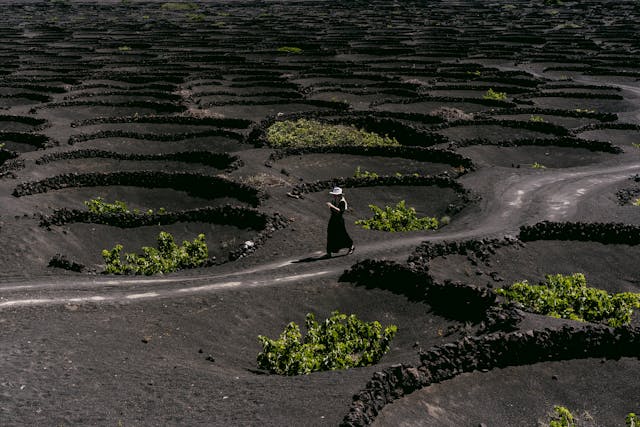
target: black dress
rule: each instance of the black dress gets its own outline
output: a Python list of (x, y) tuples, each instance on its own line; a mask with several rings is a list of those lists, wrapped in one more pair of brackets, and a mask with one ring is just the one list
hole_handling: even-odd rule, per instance
[(346, 202), (344, 198), (338, 203), (339, 213), (331, 208), (331, 215), (327, 230), (327, 253), (330, 254), (338, 251), (344, 248), (351, 248), (353, 242), (346, 230), (343, 214), (346, 209)]

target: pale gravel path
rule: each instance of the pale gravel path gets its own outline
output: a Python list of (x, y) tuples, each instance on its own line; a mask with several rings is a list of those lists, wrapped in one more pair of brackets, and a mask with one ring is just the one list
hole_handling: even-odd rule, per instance
[[(307, 263), (296, 263), (297, 259), (284, 259), (243, 270), (220, 274), (186, 275), (175, 274), (168, 277), (123, 277), (119, 276), (86, 278), (81, 279), (59, 278), (38, 279), (26, 282), (4, 283), (0, 290), (0, 309), (40, 305), (95, 303), (132, 302), (157, 298), (177, 298), (193, 294), (217, 292), (234, 288), (261, 287), (284, 283), (298, 283), (308, 279), (323, 277), (336, 278), (353, 263), (353, 257), (335, 257), (330, 260), (316, 261), (311, 269)], [(570, 219), (579, 207), (580, 200), (604, 187), (627, 179), (629, 175), (640, 172), (640, 161), (612, 166), (594, 166), (572, 170), (553, 171), (549, 170), (513, 175), (499, 182), (481, 204), (481, 215), (476, 215), (460, 230), (436, 234), (427, 238), (423, 235), (404, 237), (400, 236), (358, 247), (357, 254), (368, 258), (404, 254), (425, 240), (458, 239), (493, 235), (516, 234), (520, 225), (545, 220), (557, 221)], [(322, 254), (315, 252), (301, 257), (317, 257)]]

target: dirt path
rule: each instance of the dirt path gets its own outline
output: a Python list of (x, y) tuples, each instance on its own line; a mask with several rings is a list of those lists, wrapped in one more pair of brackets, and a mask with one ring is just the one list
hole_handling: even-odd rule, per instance
[[(321, 277), (337, 277), (353, 263), (353, 257), (336, 257), (330, 260), (317, 260), (311, 269), (308, 264), (298, 262), (306, 258), (319, 258), (322, 253), (305, 254), (302, 258), (284, 259), (247, 269), (224, 274), (141, 278), (123, 278), (117, 277), (74, 280), (55, 278), (18, 283), (6, 283), (0, 290), (0, 309), (38, 305), (92, 303), (145, 300), (155, 298), (178, 298), (189, 295), (214, 292), (230, 289), (261, 287)], [(582, 199), (603, 187), (626, 179), (629, 175), (640, 172), (640, 163), (634, 162), (616, 166), (583, 168), (572, 171), (549, 171), (536, 175), (512, 175), (495, 188), (492, 199), (483, 202), (481, 215), (466, 219), (468, 225), (460, 230), (442, 233), (432, 236), (428, 240), (456, 239), (501, 234), (517, 234), (519, 225), (546, 219), (556, 221), (569, 218), (576, 212)], [(425, 240), (424, 236), (400, 237), (358, 247), (358, 254), (370, 258), (395, 254), (404, 254)]]

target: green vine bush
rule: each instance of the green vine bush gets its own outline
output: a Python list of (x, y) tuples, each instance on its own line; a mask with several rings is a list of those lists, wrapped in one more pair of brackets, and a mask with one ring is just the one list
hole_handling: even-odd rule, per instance
[[(577, 422), (576, 418), (568, 408), (561, 406), (555, 405), (554, 410), (555, 414), (547, 427), (578, 427), (579, 423)], [(640, 427), (640, 420), (635, 413), (629, 413), (625, 418), (625, 427)]]
[(491, 88), (489, 88), (487, 92), (483, 95), (483, 99), (492, 100), (498, 100), (503, 101), (507, 99), (507, 96), (506, 92), (499, 92), (495, 91)]
[(514, 283), (511, 287), (498, 289), (495, 291), (500, 295), (504, 296), (509, 301), (520, 303), (527, 309), (533, 312), (559, 318), (563, 318), (581, 321), (605, 323), (613, 327), (617, 327), (629, 324), (634, 309), (640, 308), (640, 294), (627, 292), (609, 295), (606, 291), (586, 286), (586, 277), (581, 273), (574, 273), (573, 275), (567, 276), (561, 274), (551, 275), (546, 275), (546, 283), (539, 285), (531, 285), (526, 281)]
[[(140, 212), (137, 208), (130, 212), (125, 202), (116, 200), (112, 203), (105, 202), (101, 196), (84, 202), (90, 212), (98, 214), (117, 214), (121, 213), (128, 214), (140, 214)], [(160, 214), (165, 214), (166, 212), (165, 208), (160, 207), (157, 213)], [(152, 215), (155, 213), (151, 208), (146, 211), (146, 215)]]
[(354, 315), (347, 315), (334, 311), (330, 317), (321, 323), (317, 322), (313, 313), (307, 313), (305, 321), (307, 332), (303, 339), (298, 324), (290, 322), (277, 340), (262, 336), (257, 337), (264, 350), (257, 355), (258, 367), (282, 375), (292, 375), (307, 374), (317, 371), (344, 369), (367, 366), (377, 363), (389, 349), (389, 343), (398, 330), (394, 324), (384, 328), (378, 321), (368, 323), (359, 319)]
[(553, 420), (549, 422), (549, 427), (576, 427), (576, 423), (573, 415), (569, 409), (563, 406), (556, 405), (554, 408), (555, 415)]
[(397, 139), (361, 130), (352, 126), (328, 124), (306, 119), (301, 119), (293, 121), (280, 121), (273, 124), (267, 129), (266, 135), (268, 143), (275, 148), (296, 147), (343, 146), (364, 146), (368, 147), (381, 146), (399, 146)]
[(546, 169), (546, 165), (545, 167), (543, 164), (536, 162), (534, 162), (531, 167), (531, 168), (538, 169)]
[(200, 234), (193, 242), (183, 241), (182, 246), (177, 246), (172, 235), (164, 231), (159, 233), (157, 240), (157, 248), (149, 247), (142, 247), (142, 254), (124, 253), (125, 263), (121, 259), (121, 253), (123, 246), (119, 244), (110, 250), (103, 250), (102, 255), (106, 264), (104, 272), (111, 274), (142, 274), (149, 275), (166, 273), (182, 269), (202, 266), (208, 260), (208, 250), (204, 234)]
[(180, 11), (196, 9), (197, 6), (193, 3), (185, 2), (187, 3), (179, 2), (167, 2), (163, 4), (162, 3), (161, 9), (166, 10), (171, 10), (175, 11), (180, 10)]
[(277, 50), (278, 52), (295, 54), (301, 54), (303, 50), (301, 48), (288, 46), (284, 46), (277, 48)]
[(418, 217), (415, 208), (411, 207), (407, 207), (403, 199), (393, 207), (387, 206), (383, 209), (375, 205), (368, 205), (373, 212), (373, 217), (369, 219), (359, 220), (354, 223), (361, 226), (365, 229), (391, 232), (397, 232), (423, 230), (437, 229), (439, 225), (438, 219), (434, 217)]
[(378, 178), (379, 176), (377, 173), (368, 171), (362, 171), (360, 166), (357, 166), (354, 173), (354, 178)]

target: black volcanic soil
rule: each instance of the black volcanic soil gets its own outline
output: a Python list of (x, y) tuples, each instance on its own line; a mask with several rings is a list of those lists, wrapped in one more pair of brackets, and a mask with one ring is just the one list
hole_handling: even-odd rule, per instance
[[(640, 207), (620, 202), (620, 190), (634, 196), (634, 175), (640, 173), (640, 64), (637, 2), (569, 1), (553, 5), (527, 0), (509, 2), (390, 2), (379, 1), (193, 2), (181, 7), (156, 1), (21, 1), (1, 1), (4, 25), (0, 26), (0, 285), (0, 426), (48, 425), (151, 426), (164, 425), (339, 425), (353, 407), (352, 400), (378, 372), (397, 364), (420, 364), (419, 352), (469, 336), (496, 337), (477, 318), (450, 315), (466, 311), (449, 279), (471, 292), (490, 290), (524, 279), (536, 282), (546, 274), (583, 272), (592, 286), (611, 291), (640, 292), (637, 244), (599, 243), (596, 236), (583, 236), (583, 241), (537, 240), (490, 250), (484, 260), (458, 254), (434, 257), (426, 266), (431, 279), (442, 286), (446, 309), (428, 300), (403, 296), (404, 278), (390, 278), (385, 290), (338, 281), (343, 272), (361, 260), (384, 259), (404, 264), (421, 242), (460, 242), (517, 235), (519, 227), (545, 220), (640, 224)], [(621, 425), (627, 413), (640, 411), (639, 359), (604, 360), (585, 354), (584, 358), (509, 366), (492, 366), (484, 372), (463, 373), (385, 404), (370, 420), (379, 425), (504, 426), (547, 424), (554, 404), (567, 406), (583, 418), (583, 425)], [(374, 367), (284, 377), (257, 370), (258, 335), (277, 336), (291, 320), (302, 325), (308, 311), (323, 319), (335, 309), (399, 327), (389, 353)], [(396, 137), (405, 151), (377, 153), (351, 148), (348, 155), (333, 152), (286, 155), (268, 147), (262, 136), (266, 124), (291, 116), (329, 120)], [(83, 201), (96, 197), (125, 201), (131, 209), (182, 211), (226, 206), (251, 207), (270, 221), (262, 229), (211, 219), (129, 227), (79, 222), (48, 226), (41, 221), (58, 209), (84, 209)], [(101, 275), (101, 250), (122, 242), (126, 252), (153, 245), (160, 230), (171, 231), (179, 242), (204, 233), (217, 265), (144, 278)], [(328, 191), (339, 179), (352, 178), (357, 168), (381, 175), (384, 181), (354, 180), (344, 188), (350, 208), (345, 217), (356, 246), (355, 254), (324, 259)], [(402, 200), (422, 215), (450, 218), (439, 230), (396, 233), (364, 230), (353, 223), (370, 215), (368, 204), (390, 205)], [(126, 184), (78, 186), (73, 174), (135, 173), (143, 171), (155, 177), (189, 173), (187, 185), (170, 187), (152, 179)], [(578, 323), (524, 313), (514, 329), (541, 331)], [(19, 195), (23, 183), (56, 181), (45, 193)], [(198, 193), (203, 179), (219, 179), (227, 183), (215, 195)], [(56, 255), (85, 266), (81, 273), (48, 265)], [(297, 194), (294, 188), (322, 180), (327, 188)], [(507, 94), (504, 100), (484, 99), (489, 88)], [(299, 53), (284, 52), (282, 47), (298, 47)], [(637, 311), (630, 326), (640, 326)]]

